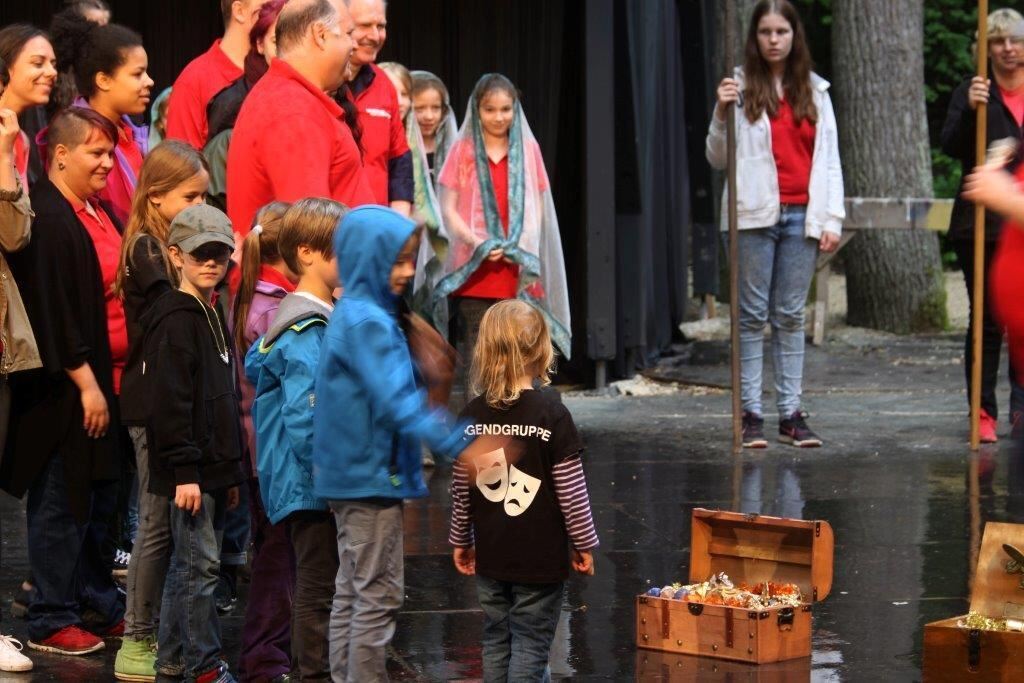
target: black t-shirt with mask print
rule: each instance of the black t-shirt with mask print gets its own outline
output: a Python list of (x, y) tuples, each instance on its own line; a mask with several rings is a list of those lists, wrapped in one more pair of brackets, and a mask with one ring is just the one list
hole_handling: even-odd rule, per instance
[(475, 540), (477, 573), (490, 579), (533, 584), (562, 582), (570, 575), (569, 541), (554, 485), (552, 468), (568, 457), (580, 452), (583, 447), (570, 413), (554, 390), (528, 390), (508, 409), (492, 409), (482, 397), (474, 399), (460, 416), (474, 424), (466, 428), (466, 437), (490, 435), (508, 440), (502, 449), (480, 457), (469, 469), (469, 505)]

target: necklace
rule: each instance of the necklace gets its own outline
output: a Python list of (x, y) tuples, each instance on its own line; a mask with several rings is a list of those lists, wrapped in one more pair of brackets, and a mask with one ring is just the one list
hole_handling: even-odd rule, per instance
[(217, 347), (218, 354), (223, 363), (229, 364), (229, 354), (228, 347), (219, 323), (215, 326), (210, 316), (210, 307), (204, 303), (198, 297), (193, 294), (189, 293), (202, 307), (206, 317), (209, 326), (214, 336), (215, 344)]

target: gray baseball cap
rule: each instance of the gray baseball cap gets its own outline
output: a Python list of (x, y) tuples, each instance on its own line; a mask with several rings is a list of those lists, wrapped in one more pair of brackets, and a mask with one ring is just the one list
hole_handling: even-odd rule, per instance
[(191, 253), (205, 244), (213, 242), (220, 243), (235, 249), (235, 240), (230, 220), (223, 212), (205, 203), (188, 207), (179, 213), (171, 222), (168, 238), (168, 245), (177, 246), (186, 253)]

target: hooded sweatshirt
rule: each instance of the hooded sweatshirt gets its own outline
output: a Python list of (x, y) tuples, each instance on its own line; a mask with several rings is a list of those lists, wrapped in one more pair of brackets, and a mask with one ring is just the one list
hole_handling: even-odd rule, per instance
[(326, 331), (317, 374), (313, 448), (314, 495), (327, 500), (346, 500), (370, 498), (401, 499), (427, 496), (422, 476), (420, 441), (437, 454), (456, 457), (464, 446), (446, 411), (429, 411), (426, 393), (417, 384), (409, 348), (397, 319), (400, 299), (390, 292), (389, 277), (397, 256), (414, 231), (415, 223), (389, 208), (365, 205), (348, 213), (335, 232), (334, 247), (344, 293), (331, 318)]
[(250, 348), (245, 361), (246, 376), (256, 392), (251, 411), (256, 447), (254, 453), (264, 508), (271, 523), (276, 524), (297, 510), (327, 510), (326, 503), (313, 495), (312, 464), (313, 419), (316, 404), (315, 379), (323, 339), (331, 309), (325, 304), (304, 294), (292, 293), (283, 299), (265, 335)]
[[(147, 435), (150, 452), (150, 493), (173, 497), (177, 485), (195, 483), (205, 492), (231, 487), (243, 481), (240, 465), (242, 449), (241, 431), (230, 349), (230, 338), (218, 313), (189, 294), (173, 289), (157, 299), (141, 318), (145, 330), (143, 374), (152, 385), (151, 397), (159, 401), (159, 410), (148, 410)], [(222, 361), (222, 350), (226, 351), (228, 362)]]

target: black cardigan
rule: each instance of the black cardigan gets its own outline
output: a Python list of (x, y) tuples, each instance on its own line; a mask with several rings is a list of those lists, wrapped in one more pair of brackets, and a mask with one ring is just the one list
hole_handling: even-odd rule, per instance
[[(115, 480), (119, 475), (118, 412), (113, 390), (113, 379), (103, 283), (98, 258), (91, 239), (77, 218), (73, 206), (45, 176), (36, 183), (29, 196), (35, 215), (29, 247), (8, 257), (40, 349), (43, 368), (11, 376), (12, 404), (9, 432), (0, 469), (0, 487), (19, 498), (25, 493), (54, 454), (62, 454), (71, 510), (80, 522), (88, 519), (93, 482)], [(90, 365), (109, 407), (111, 419), (105, 438), (91, 439), (84, 429), (80, 392), (65, 371), (80, 367), (84, 362)]]
[[(967, 95), (971, 81), (970, 77), (959, 85), (952, 94), (941, 136), (942, 151), (960, 161), (962, 176), (955, 201), (948, 235), (955, 240), (972, 240), (974, 226), (974, 204), (963, 198), (963, 178), (971, 172), (975, 165), (976, 112), (968, 104)], [(993, 79), (990, 89), (990, 98), (987, 110), (987, 144), (1005, 138), (1012, 138), (1020, 142), (1024, 139), (1024, 132), (1004, 103), (998, 86)], [(986, 241), (992, 241), (998, 239), (1004, 218), (990, 211), (986, 211)], [(1020, 156), (1020, 151), (1009, 167), (1011, 171), (1019, 164)]]

